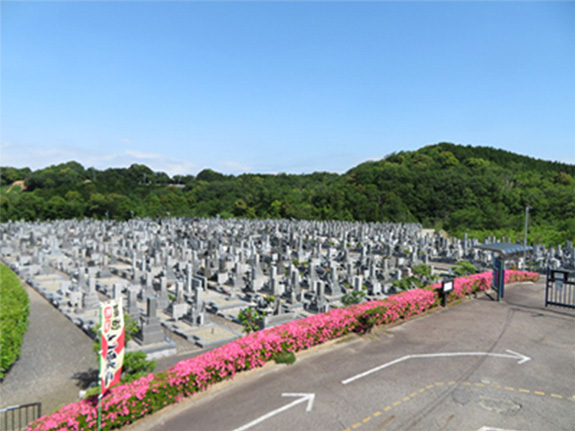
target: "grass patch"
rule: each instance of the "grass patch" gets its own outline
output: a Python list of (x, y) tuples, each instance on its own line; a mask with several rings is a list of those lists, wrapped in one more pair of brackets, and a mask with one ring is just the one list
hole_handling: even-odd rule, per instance
[(8, 197), (13, 198), (20, 194), (21, 194), (25, 187), (24, 182), (22, 181), (17, 181), (12, 184), (6, 185), (1, 185), (0, 188), (0, 194)]

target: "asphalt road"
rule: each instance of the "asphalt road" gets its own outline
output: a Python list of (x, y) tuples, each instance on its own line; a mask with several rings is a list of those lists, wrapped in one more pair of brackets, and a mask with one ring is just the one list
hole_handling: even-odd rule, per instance
[[(324, 347), (300, 354), (295, 365), (272, 365), (252, 372), (238, 380), (225, 383), (130, 426), (129, 430), (243, 431), (286, 430), (481, 430), (493, 429), (516, 430), (575, 430), (575, 312), (562, 309), (545, 309), (543, 283), (507, 286), (505, 301), (498, 303), (485, 296), (417, 318), (391, 328), (379, 328), (364, 337), (352, 336)], [(293, 394), (314, 394), (299, 397)]]

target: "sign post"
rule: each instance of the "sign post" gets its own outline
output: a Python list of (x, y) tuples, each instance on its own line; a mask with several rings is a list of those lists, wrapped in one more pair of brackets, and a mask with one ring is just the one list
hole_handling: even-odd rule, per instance
[(453, 290), (454, 280), (450, 278), (448, 279), (444, 279), (442, 282), (442, 306), (446, 308), (447, 302), (447, 293)]

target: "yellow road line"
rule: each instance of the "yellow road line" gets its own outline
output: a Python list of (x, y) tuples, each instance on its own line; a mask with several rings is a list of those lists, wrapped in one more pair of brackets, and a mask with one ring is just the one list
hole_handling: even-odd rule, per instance
[[(424, 393), (426, 390), (445, 385), (458, 385), (454, 380), (446, 383), (442, 382), (436, 382), (418, 390), (417, 392), (412, 392), (409, 396), (403, 397), (401, 401), (396, 401), (382, 409), (386, 413), (394, 407), (399, 405), (403, 402), (408, 401), (420, 393)], [(523, 393), (531, 393), (542, 396), (548, 395), (544, 392), (520, 388), (516, 389), (508, 386), (503, 387), (499, 385), (495, 384), (488, 385), (483, 383), (460, 382), (459, 384), (465, 386), (474, 386), (481, 387), (490, 386), (499, 389), (504, 389), (510, 391), (516, 391)], [(365, 418), (360, 422), (354, 424), (349, 428), (347, 428), (343, 431), (351, 431), (352, 429), (356, 429), (362, 426), (362, 424), (368, 423), (373, 417), (377, 417), (383, 414), (382, 411), (377, 411), (373, 413), (373, 415)], [(563, 395), (552, 393), (547, 394), (551, 397), (559, 399), (565, 399)], [(566, 399), (571, 400), (572, 399), (568, 398)], [(575, 401), (574, 397), (573, 401)]]

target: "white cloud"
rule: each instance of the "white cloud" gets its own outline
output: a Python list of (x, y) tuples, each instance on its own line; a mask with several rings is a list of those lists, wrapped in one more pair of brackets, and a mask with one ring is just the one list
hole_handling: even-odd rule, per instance
[(201, 168), (196, 163), (182, 159), (174, 158), (154, 153), (150, 153), (134, 150), (126, 150), (116, 153), (105, 153), (103, 149), (58, 146), (49, 148), (16, 144), (9, 142), (1, 142), (0, 147), (0, 166), (27, 167), (35, 170), (70, 161), (76, 161), (86, 167), (94, 167), (98, 169), (106, 169), (112, 167), (128, 167), (133, 164), (144, 164), (155, 171), (166, 172), (169, 176), (195, 174)]
[(159, 154), (151, 153), (147, 153), (134, 150), (127, 150), (123, 153), (129, 156), (133, 157), (137, 159), (150, 160), (161, 160), (165, 158), (167, 158), (166, 157)]
[(248, 172), (252, 170), (252, 167), (243, 164), (238, 162), (232, 161), (226, 161), (222, 162), (222, 167), (226, 174), (227, 173), (244, 173)]
[(188, 175), (198, 173), (199, 169), (198, 165), (192, 162), (186, 161), (175, 161), (173, 162), (168, 162), (164, 169), (158, 169), (167, 173), (171, 176), (178, 175)]
[[(266, 161), (244, 154), (238, 154), (236, 161), (228, 154), (229, 160), (222, 160), (209, 153), (209, 148), (194, 153), (194, 161), (187, 160), (185, 156), (177, 157), (136, 149), (133, 144), (127, 148), (118, 140), (115, 147), (99, 146), (72, 146), (58, 145), (46, 147), (6, 142), (0, 143), (0, 166), (28, 167), (34, 170), (70, 161), (77, 161), (87, 168), (92, 167), (101, 170), (112, 168), (126, 168), (134, 164), (142, 164), (157, 172), (164, 172), (171, 176), (178, 175), (195, 175), (207, 167), (223, 173), (237, 175), (250, 172), (273, 173), (305, 173), (320, 171), (343, 173), (352, 167), (367, 160), (380, 160), (383, 156), (375, 156), (370, 158), (358, 157), (343, 152), (315, 154), (314, 152), (304, 154), (300, 153), (275, 155)], [(163, 149), (162, 145), (156, 147)]]
[(79, 161), (80, 155), (75, 149), (64, 147), (57, 147), (47, 148), (25, 145), (27, 144), (16, 144), (12, 142), (2, 142), (0, 145), (0, 164), (3, 166), (24, 167), (28, 167), (34, 170), (42, 168), (50, 165), (67, 162), (73, 160)]

